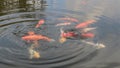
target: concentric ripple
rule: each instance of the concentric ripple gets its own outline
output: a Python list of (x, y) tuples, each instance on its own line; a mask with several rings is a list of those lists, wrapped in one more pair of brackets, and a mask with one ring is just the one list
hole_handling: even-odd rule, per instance
[[(60, 33), (60, 28), (62, 27), (56, 27), (55, 25), (58, 23), (64, 22), (60, 20), (57, 19), (60, 18), (67, 17), (74, 18), (78, 19), (81, 22), (88, 19), (93, 19), (98, 20), (98, 18), (94, 16), (99, 16), (103, 13), (102, 12), (98, 12), (100, 15), (97, 14), (97, 11), (98, 10), (93, 10), (93, 13), (95, 13), (96, 11), (96, 15), (94, 14), (87, 14), (83, 12), (70, 11), (62, 9), (61, 11), (54, 9), (47, 11), (43, 11), (37, 10), (29, 12), (24, 9), (19, 9), (19, 11), (17, 10), (9, 11), (6, 13), (13, 12), (15, 13), (13, 13), (7, 14), (0, 16), (0, 64), (8, 66), (12, 68), (15, 67), (19, 67), (24, 68), (22, 67), (37, 68), (48, 68), (61, 67), (65, 67), (73, 65), (79, 63), (83, 64), (82, 63), (90, 61), (93, 58), (98, 54), (98, 52), (95, 48), (91, 46), (86, 46), (88, 45), (79, 41), (81, 40), (69, 40), (66, 42), (62, 44), (58, 42), (59, 37)], [(20, 38), (25, 35), (26, 35), (28, 31), (35, 31), (35, 33), (44, 35), (56, 40), (55, 42), (38, 41), (40, 46), (35, 49), (40, 52), (41, 56), (41, 58), (37, 59), (29, 59), (28, 47), (32, 46), (31, 45), (30, 43), (27, 43)], [(45, 19), (45, 23), (44, 25), (37, 29), (36, 30), (35, 26), (40, 19)], [(80, 22), (73, 22), (71, 26), (69, 27), (63, 27), (66, 28), (71, 28), (75, 26), (75, 25)], [(91, 39), (92, 42), (95, 39)], [(16, 11), (18, 11), (18, 12), (14, 12)], [(96, 8), (95, 6), (94, 8)], [(97, 9), (99, 9), (98, 7)]]

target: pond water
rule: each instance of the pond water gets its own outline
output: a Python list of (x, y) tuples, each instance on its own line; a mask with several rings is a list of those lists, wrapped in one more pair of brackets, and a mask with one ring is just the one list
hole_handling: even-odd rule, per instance
[[(120, 45), (120, 15), (120, 11), (119, 7), (120, 5), (120, 1), (118, 0), (42, 0), (0, 0), (0, 67), (3, 68), (120, 68), (120, 49), (119, 51)], [(83, 22), (87, 20), (91, 20), (91, 19), (96, 21), (95, 23), (90, 25), (90, 27), (96, 27), (96, 29), (92, 31), (95, 35), (95, 37), (94, 38), (86, 39), (85, 41), (104, 44), (107, 47), (99, 49), (95, 47), (80, 41), (81, 40), (74, 40), (68, 39), (65, 43), (61, 43), (59, 42), (60, 32), (61, 27), (63, 27), (64, 30), (74, 28), (78, 23)], [(49, 42), (42, 40), (38, 41), (39, 46), (34, 49), (39, 52), (41, 57), (36, 59), (35, 58), (31, 59), (29, 57), (29, 53), (28, 49), (31, 45), (31, 43), (29, 43), (21, 39), (21, 37), (26, 36), (28, 31), (33, 31), (37, 34), (41, 34), (45, 36), (47, 36), (55, 40), (54, 42)], [(74, 18), (78, 20), (80, 22), (72, 22), (72, 25), (68, 26), (59, 26), (55, 27), (56, 24), (64, 22), (63, 20), (57, 20), (60, 18), (65, 18), (67, 17)], [(39, 28), (35, 28), (35, 26), (38, 22), (40, 19), (44, 19), (45, 23), (41, 26)]]

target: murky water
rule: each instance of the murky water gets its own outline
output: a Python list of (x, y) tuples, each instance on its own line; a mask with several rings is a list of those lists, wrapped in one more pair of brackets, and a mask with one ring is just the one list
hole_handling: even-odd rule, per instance
[[(120, 49), (119, 51), (120, 45), (120, 22), (119, 24), (120, 18), (120, 11), (119, 7), (120, 1), (118, 0), (58, 0), (43, 0), (45, 1), (37, 0), (23, 0), (25, 1), (19, 0), (0, 0), (0, 67), (3, 68), (120, 68)], [(101, 43), (105, 45), (106, 45), (106, 47), (102, 49), (97, 49), (94, 47), (90, 45), (84, 43), (79, 40), (66, 40), (68, 41), (62, 44), (58, 41), (60, 34), (60, 28), (62, 27), (56, 27), (55, 25), (59, 23), (64, 22), (57, 19), (59, 18), (63, 18), (64, 17), (69, 17), (74, 18), (82, 22), (91, 19), (93, 19), (97, 21), (89, 27), (96, 27), (98, 28), (92, 32), (95, 34), (95, 38), (87, 39), (87, 41), (91, 41), (95, 43)], [(33, 31), (37, 34), (41, 34), (47, 36), (56, 40), (55, 42), (50, 42), (42, 41), (44, 40), (39, 41), (39, 47), (35, 49), (40, 52), (41, 57), (38, 59), (29, 59), (28, 47), (32, 45), (21, 39), (22, 36), (26, 35), (28, 31)], [(35, 26), (40, 19), (44, 19), (45, 20), (45, 24), (44, 24), (39, 28), (36, 29)], [(71, 26), (67, 27), (64, 27), (64, 29), (73, 28), (79, 22), (73, 22)]]

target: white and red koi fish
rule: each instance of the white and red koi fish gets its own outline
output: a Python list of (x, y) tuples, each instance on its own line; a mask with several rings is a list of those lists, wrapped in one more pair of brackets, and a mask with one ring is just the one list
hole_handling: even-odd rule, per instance
[(61, 36), (62, 37), (66, 38), (78, 36), (73, 32), (68, 32), (66, 33), (62, 33)]
[(78, 36), (78, 34), (76, 34), (76, 33), (71, 31), (69, 32), (64, 32), (62, 28), (60, 30), (61, 32), (59, 40), (60, 43), (64, 43), (65, 42), (67, 38), (72, 38)]
[(72, 23), (70, 22), (65, 22), (63, 23), (59, 23), (55, 25), (57, 26), (63, 26), (70, 25)]
[(63, 28), (60, 28), (60, 33), (61, 31), (60, 35), (59, 42), (62, 43), (66, 42), (66, 38), (61, 35), (64, 33)]
[(94, 20), (89, 20), (84, 22), (83, 22), (75, 26), (75, 28), (84, 28), (88, 26), (88, 25), (94, 23), (92, 22), (97, 22)]
[(77, 34), (76, 33), (71, 31), (67, 32), (64, 32), (62, 28), (60, 30), (61, 32), (60, 37), (68, 38), (71, 37), (75, 37), (79, 35)]
[(72, 22), (79, 22), (77, 19), (73, 18), (65, 17), (67, 18), (60, 18), (57, 20), (64, 20)]
[(39, 21), (35, 27), (35, 28), (39, 28), (43, 23), (44, 25), (45, 20), (44, 22), (44, 19), (43, 19), (39, 20)]

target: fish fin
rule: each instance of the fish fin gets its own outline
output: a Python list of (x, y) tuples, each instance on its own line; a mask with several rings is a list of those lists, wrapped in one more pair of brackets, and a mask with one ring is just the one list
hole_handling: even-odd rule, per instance
[(60, 39), (59, 37), (59, 42), (62, 43), (66, 42), (66, 38), (62, 37)]
[(96, 43), (96, 48), (98, 49), (107, 47), (103, 44), (101, 43), (100, 43)]
[(60, 30), (61, 33), (64, 33), (63, 27), (61, 27)]

